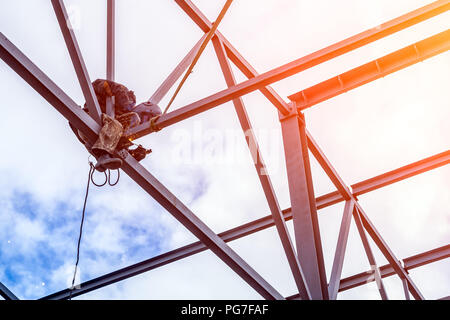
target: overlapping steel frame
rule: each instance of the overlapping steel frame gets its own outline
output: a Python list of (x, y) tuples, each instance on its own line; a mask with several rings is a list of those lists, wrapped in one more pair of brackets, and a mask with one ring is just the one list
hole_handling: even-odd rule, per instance
[[(305, 120), (301, 111), (325, 100), (450, 49), (450, 31), (445, 31), (311, 87), (289, 97), (293, 102), (287, 103), (268, 85), (442, 13), (450, 9), (450, 0), (439, 0), (383, 24), (262, 74), (258, 74), (222, 34), (217, 30), (212, 40), (228, 88), (210, 96), (163, 115), (151, 125), (146, 123), (128, 132), (129, 137), (136, 138), (166, 127), (232, 100), (242, 128), (248, 137), (247, 144), (256, 151), (252, 153), (256, 170), (270, 209), (270, 215), (218, 234), (211, 230), (149, 172), (128, 154), (121, 169), (126, 173), (200, 240), (182, 247), (83, 283), (72, 291), (72, 296), (77, 296), (148, 271), (206, 250), (211, 250), (265, 299), (336, 299), (338, 293), (376, 280), (382, 300), (388, 298), (382, 279), (397, 273), (404, 285), (406, 298), (425, 299), (409, 276), (408, 270), (450, 257), (450, 244), (400, 260), (395, 256), (358, 202), (357, 196), (450, 163), (450, 149), (444, 152), (349, 186), (340, 177), (306, 128)], [(100, 109), (93, 93), (92, 85), (62, 0), (51, 1), (90, 113), (86, 113), (0, 32), (0, 57), (16, 72), (92, 142), (97, 138), (100, 127)], [(291, 208), (281, 210), (268, 175), (241, 96), (258, 89), (278, 109), (283, 138), (291, 204)], [(225, 243), (273, 226), (276, 228), (298, 290), (296, 294), (285, 298)], [(326, 277), (317, 214), (318, 210), (345, 200), (345, 206), (329, 282)], [(205, 34), (150, 98), (151, 102), (158, 103), (189, 66), (212, 24), (190, 0), (174, 0)], [(341, 275), (351, 218), (355, 221), (371, 270), (343, 279)], [(312, 153), (336, 187), (336, 191), (318, 197), (314, 196), (308, 149)], [(107, 0), (107, 78), (114, 80), (114, 40), (115, 0)], [(378, 267), (368, 240), (367, 233), (390, 264)], [(236, 84), (230, 61), (250, 79)], [(18, 299), (9, 289), (0, 282), (0, 295), (6, 299)], [(41, 299), (68, 299), (71, 290), (67, 289)], [(293, 219), (295, 238), (291, 239), (285, 223)], [(113, 101), (107, 101), (107, 113), (113, 113)]]

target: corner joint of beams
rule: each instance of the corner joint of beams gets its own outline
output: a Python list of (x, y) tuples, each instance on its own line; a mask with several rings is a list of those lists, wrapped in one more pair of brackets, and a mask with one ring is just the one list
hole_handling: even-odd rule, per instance
[(286, 105), (288, 106), (289, 113), (285, 115), (280, 112), (278, 112), (279, 116), (279, 121), (282, 122), (293, 117), (297, 117), (304, 125), (305, 123), (304, 116), (297, 107), (296, 103), (294, 102), (290, 102)]
[(406, 274), (409, 274), (409, 272), (406, 267), (405, 263), (403, 259), (400, 259), (399, 262), (402, 268), (405, 270)]

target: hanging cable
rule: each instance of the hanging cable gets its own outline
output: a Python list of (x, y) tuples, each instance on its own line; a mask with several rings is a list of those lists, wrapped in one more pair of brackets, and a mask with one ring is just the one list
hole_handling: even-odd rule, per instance
[(94, 165), (88, 158), (89, 165), (90, 165), (87, 184), (84, 201), (82, 212), (82, 216), (80, 225), (79, 234), (77, 245), (76, 261), (75, 266), (74, 273), (70, 290), (69, 300), (73, 299), (72, 298), (72, 294), (74, 287), (79, 262), (80, 254), (80, 248), (82, 236), (83, 228), (85, 217), (85, 212), (89, 191), (90, 182), (96, 186), (101, 187), (108, 183), (108, 185), (113, 186), (117, 185), (120, 179), (120, 172), (117, 168), (117, 178), (115, 182), (111, 184), (111, 173), (109, 169), (107, 174), (104, 170), (105, 178), (105, 182), (101, 184), (97, 184), (93, 179), (93, 175), (96, 170)]
[(89, 190), (89, 186), (92, 179), (92, 175), (95, 170), (95, 168), (92, 163), (93, 162), (89, 162), (90, 166), (85, 196), (83, 208), (82, 213), (82, 218), (81, 220), (79, 234), (77, 246), (77, 253), (75, 267), (72, 283), (70, 290), (70, 294), (69, 299), (70, 301), (72, 298), (72, 294), (74, 287), (79, 260), (80, 248), (81, 241), (85, 215), (85, 211)]

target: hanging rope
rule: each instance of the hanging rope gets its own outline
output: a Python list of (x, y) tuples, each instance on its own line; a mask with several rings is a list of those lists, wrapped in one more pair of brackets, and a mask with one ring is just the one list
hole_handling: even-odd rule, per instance
[(117, 178), (115, 182), (111, 184), (111, 173), (108, 168), (108, 173), (104, 172), (105, 176), (105, 180), (102, 184), (98, 184), (93, 180), (93, 175), (96, 170), (94, 165), (89, 159), (88, 161), (90, 166), (89, 171), (87, 184), (84, 201), (80, 226), (78, 239), (77, 246), (76, 260), (74, 273), (70, 290), (69, 300), (73, 299), (72, 298), (72, 294), (74, 287), (79, 262), (80, 254), (80, 248), (82, 236), (83, 228), (85, 217), (85, 212), (89, 191), (89, 187), (91, 182), (98, 187), (102, 187), (107, 183), (111, 186), (115, 186), (119, 182), (120, 176), (120, 172), (117, 168)]
[(191, 74), (195, 65), (206, 47), (206, 46), (215, 33), (220, 23), (231, 4), (233, 0), (228, 0), (224, 6), (218, 16), (216, 20), (209, 31), (207, 36), (202, 43), (199, 49), (192, 62), (178, 86), (168, 104), (164, 110), (162, 114), (166, 113), (171, 105), (190, 74)]

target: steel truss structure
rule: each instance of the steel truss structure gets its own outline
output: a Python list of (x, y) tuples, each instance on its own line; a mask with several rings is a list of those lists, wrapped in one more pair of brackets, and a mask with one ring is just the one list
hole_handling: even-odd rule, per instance
[[(248, 134), (247, 145), (256, 149), (253, 159), (258, 176), (270, 209), (270, 215), (223, 232), (217, 235), (146, 169), (128, 154), (124, 159), (123, 170), (154, 199), (199, 239), (199, 241), (85, 282), (71, 291), (74, 297), (154, 269), (209, 249), (215, 254), (265, 299), (335, 299), (339, 293), (376, 280), (381, 299), (389, 299), (383, 283), (383, 278), (396, 275), (402, 280), (406, 298), (425, 299), (408, 274), (409, 270), (450, 257), (450, 244), (399, 260), (382, 237), (359, 202), (358, 196), (450, 163), (450, 150), (410, 164), (349, 186), (344, 182), (306, 128), (306, 124), (302, 111), (330, 98), (450, 49), (450, 30), (447, 30), (289, 96), (291, 102), (287, 103), (268, 85), (295, 74), (450, 10), (450, 0), (439, 0), (380, 25), (262, 74), (258, 73), (219, 31), (215, 31), (212, 42), (228, 88), (161, 116), (152, 123), (146, 123), (127, 132), (127, 136), (134, 139), (175, 124), (229, 101), (233, 102), (242, 130)], [(6, 63), (92, 142), (97, 139), (100, 128), (100, 109), (74, 33), (70, 25), (63, 0), (52, 0), (53, 7), (89, 111), (89, 116), (65, 93), (11, 42), (0, 33), (0, 57)], [(241, 97), (258, 89), (278, 110), (284, 146), (291, 208), (281, 210), (259, 149), (245, 106)], [(283, 296), (226, 244), (231, 241), (274, 226), (276, 228), (298, 291), (290, 297)], [(340, 202), (345, 203), (331, 274), (328, 279), (325, 270), (317, 212), (319, 210)], [(205, 34), (149, 99), (152, 103), (159, 103), (192, 62), (212, 24), (190, 0), (174, 0), (178, 5)], [(346, 278), (341, 277), (351, 219), (355, 221), (371, 270)], [(114, 80), (115, 58), (115, 0), (107, 0), (107, 79)], [(310, 151), (336, 187), (336, 191), (316, 197), (314, 193), (309, 156)], [(375, 260), (368, 238), (372, 239), (389, 263), (380, 267)], [(43, 299), (68, 299), (70, 294), (69, 288), (42, 298)], [(249, 79), (238, 84), (231, 67), (231, 62)], [(18, 299), (7, 287), (0, 283), (0, 294), (6, 299)], [(292, 218), (295, 237), (290, 236), (285, 223)], [(113, 114), (113, 100), (107, 101), (107, 113)]]

